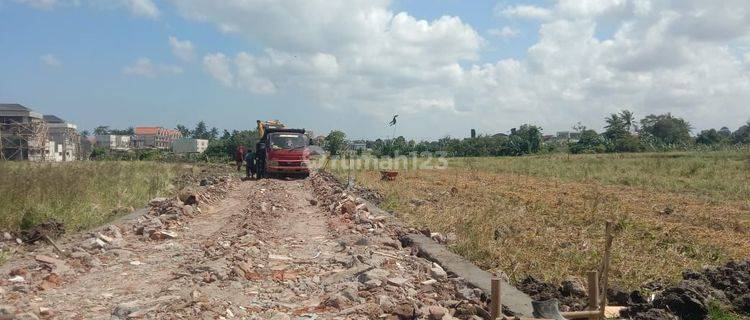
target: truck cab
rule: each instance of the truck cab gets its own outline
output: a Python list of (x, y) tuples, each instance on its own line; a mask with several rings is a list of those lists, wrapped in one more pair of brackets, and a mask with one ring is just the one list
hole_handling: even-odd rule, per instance
[[(258, 144), (259, 148), (256, 153), (265, 161), (259, 161), (258, 165), (264, 167), (260, 170), (264, 175), (271, 174), (294, 175), (309, 175), (310, 151), (308, 148), (310, 144), (309, 138), (305, 134), (305, 129), (294, 129), (286, 128), (277, 121), (273, 122), (266, 122), (258, 121), (261, 139)], [(266, 125), (271, 123), (274, 125)]]

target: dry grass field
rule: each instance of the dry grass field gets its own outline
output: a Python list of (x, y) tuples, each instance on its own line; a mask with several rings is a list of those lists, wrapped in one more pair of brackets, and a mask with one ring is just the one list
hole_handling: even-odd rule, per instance
[(628, 154), (624, 155), (558, 155), (512, 158), (451, 158), (446, 170), (401, 170), (397, 181), (384, 183), (376, 169), (364, 169), (353, 172), (359, 184), (378, 191), (385, 196), (384, 207), (397, 211), (412, 225), (443, 233), (454, 232), (459, 239), (452, 249), (486, 268), (505, 272), (515, 281), (530, 274), (555, 283), (567, 275), (582, 275), (595, 268), (601, 259), (605, 220), (610, 219), (616, 223), (612, 280), (621, 287), (634, 288), (653, 280), (674, 281), (684, 269), (720, 264), (732, 258), (745, 259), (750, 255), (750, 163), (746, 152), (715, 152), (709, 153)]
[(101, 224), (120, 214), (126, 213), (135, 208), (144, 206), (151, 198), (168, 193), (175, 188), (175, 179), (181, 175), (191, 173), (198, 168), (179, 164), (170, 164), (151, 162), (125, 162), (106, 161), (102, 162), (46, 163), (12, 162), (0, 162), (0, 226), (0, 230), (16, 230), (20, 228), (30, 227), (47, 219), (53, 218), (63, 223), (68, 231), (84, 229)]

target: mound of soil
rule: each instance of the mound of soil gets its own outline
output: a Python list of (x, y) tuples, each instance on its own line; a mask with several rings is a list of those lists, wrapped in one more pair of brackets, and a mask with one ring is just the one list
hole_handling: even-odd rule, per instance
[(527, 294), (534, 300), (541, 301), (552, 299), (557, 299), (560, 304), (560, 309), (563, 311), (579, 311), (584, 310), (587, 305), (587, 300), (585, 295), (578, 295), (564, 290), (562, 286), (557, 286), (553, 284), (543, 282), (532, 276), (529, 276), (518, 284), (518, 289)]
[(687, 270), (683, 273), (683, 280), (673, 286), (669, 287), (658, 293), (652, 302), (633, 305), (629, 310), (623, 312), (622, 316), (634, 319), (658, 319), (654, 315), (663, 315), (667, 313), (685, 319), (705, 319), (709, 312), (710, 304), (714, 302), (728, 306), (735, 312), (739, 314), (750, 315), (750, 260), (742, 262), (732, 261), (723, 266), (714, 268), (707, 268), (699, 272)]

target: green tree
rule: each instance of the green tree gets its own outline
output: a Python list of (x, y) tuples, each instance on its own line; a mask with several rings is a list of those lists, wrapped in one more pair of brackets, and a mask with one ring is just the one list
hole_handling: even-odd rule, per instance
[(325, 137), (325, 149), (332, 155), (340, 155), (344, 150), (346, 146), (346, 136), (343, 132), (339, 131), (332, 131)]
[(629, 129), (627, 124), (621, 116), (617, 114), (611, 114), (609, 117), (605, 118), (606, 125), (605, 128), (606, 129), (603, 135), (607, 140), (614, 141), (623, 138), (630, 135)]
[(210, 137), (208, 129), (206, 123), (203, 121), (199, 121), (191, 132), (191, 134), (192, 138), (197, 139), (209, 139)]
[(712, 145), (727, 144), (731, 141), (724, 136), (718, 131), (715, 129), (708, 129), (702, 131), (697, 135), (696, 139), (696, 143), (706, 145)]
[(109, 126), (98, 126), (93, 131), (95, 135), (105, 135), (109, 134)]
[(635, 137), (631, 134), (631, 129), (633, 126), (634, 117), (633, 113), (627, 110), (623, 110), (618, 114), (611, 114), (609, 117), (605, 118), (606, 126), (603, 135), (606, 140), (607, 150), (611, 152), (635, 152), (640, 151), (641, 148), (639, 139)]
[(642, 131), (652, 136), (660, 142), (664, 144), (685, 144), (690, 143), (692, 139), (690, 135), (691, 125), (682, 118), (674, 117), (669, 113), (665, 114), (659, 115), (650, 115), (641, 120)]
[(747, 122), (747, 123), (736, 130), (732, 135), (732, 142), (736, 144), (750, 144), (750, 121)]
[(583, 130), (580, 136), (578, 141), (570, 145), (570, 152), (575, 154), (590, 153), (601, 153), (606, 151), (605, 139), (594, 130)]
[(108, 134), (117, 135), (122, 135), (131, 136), (135, 134), (134, 128), (132, 127), (130, 127), (126, 129), (113, 129), (109, 130)]
[(634, 113), (628, 110), (622, 110), (619, 115), (619, 117), (622, 121), (626, 127), (629, 132), (636, 131), (637, 131), (637, 127), (635, 124), (635, 117)]
[(219, 136), (219, 132), (218, 128), (214, 127), (212, 127), (208, 134), (208, 139), (211, 140), (217, 140)]
[(181, 133), (183, 137), (190, 137), (191, 135), (191, 131), (185, 126), (181, 124), (178, 124), (175, 129)]
[(511, 133), (505, 145), (504, 155), (516, 155), (531, 154), (539, 152), (541, 150), (542, 138), (541, 128), (533, 125), (523, 124), (517, 129), (515, 128), (511, 129)]

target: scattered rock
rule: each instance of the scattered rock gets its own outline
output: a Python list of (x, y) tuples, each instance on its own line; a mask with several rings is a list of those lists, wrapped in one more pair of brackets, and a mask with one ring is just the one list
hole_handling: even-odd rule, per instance
[(12, 319), (17, 310), (14, 306), (8, 305), (0, 305), (0, 319)]
[(433, 263), (433, 265), (431, 269), (430, 270), (430, 274), (434, 279), (439, 280), (447, 279), (448, 275), (447, 273), (440, 265)]
[(445, 308), (441, 306), (433, 305), (428, 307), (428, 319), (432, 320), (436, 320), (443, 319), (444, 316), (448, 314), (449, 311)]
[(15, 316), (15, 320), (39, 320), (39, 319), (35, 314), (27, 312), (28, 313), (22, 313)]
[(568, 276), (562, 281), (561, 285), (562, 289), (562, 293), (569, 296), (583, 297), (587, 297), (587, 292), (586, 288), (583, 283), (579, 278), (572, 276)]
[(128, 318), (128, 316), (140, 310), (141, 306), (139, 301), (129, 301), (131, 302), (120, 303), (115, 309), (112, 314), (114, 316), (123, 319)]
[(394, 314), (400, 318), (398, 319), (413, 319), (415, 316), (415, 309), (412, 304), (403, 303), (398, 305), (394, 308), (393, 314)]
[(404, 278), (400, 277), (396, 277), (398, 278), (389, 278), (387, 281), (388, 284), (396, 286), (402, 286), (408, 282), (408, 280)]

